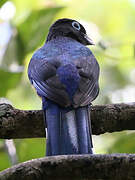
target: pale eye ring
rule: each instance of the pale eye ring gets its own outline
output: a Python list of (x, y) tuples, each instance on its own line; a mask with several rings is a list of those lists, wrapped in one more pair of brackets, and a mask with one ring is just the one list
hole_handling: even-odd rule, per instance
[(74, 28), (79, 31), (80, 29), (80, 24), (78, 22), (74, 21), (72, 23), (73, 28)]

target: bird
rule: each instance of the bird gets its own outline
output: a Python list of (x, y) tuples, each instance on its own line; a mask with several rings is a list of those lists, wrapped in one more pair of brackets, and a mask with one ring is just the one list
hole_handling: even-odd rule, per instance
[(92, 52), (86, 45), (94, 45), (93, 41), (89, 38), (83, 25), (76, 20), (71, 19), (67, 18), (63, 18), (57, 20), (52, 24), (50, 28), (45, 42), (43, 46), (37, 50), (36, 50), (31, 59), (28, 66), (28, 77), (31, 83), (34, 87), (39, 97), (41, 97), (42, 103), (42, 107), (44, 114), (44, 120), (47, 127), (45, 130), (47, 135), (46, 144), (46, 156), (64, 155), (77, 154), (93, 154), (91, 123), (90, 113), (92, 101), (98, 96), (99, 92), (99, 76), (100, 70), (99, 65), (95, 57)]

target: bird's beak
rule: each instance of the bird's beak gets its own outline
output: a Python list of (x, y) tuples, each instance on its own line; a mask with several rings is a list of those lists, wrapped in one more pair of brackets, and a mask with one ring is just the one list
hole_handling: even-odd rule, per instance
[(86, 45), (95, 45), (95, 44), (92, 39), (90, 39), (85, 33), (84, 37), (86, 41)]

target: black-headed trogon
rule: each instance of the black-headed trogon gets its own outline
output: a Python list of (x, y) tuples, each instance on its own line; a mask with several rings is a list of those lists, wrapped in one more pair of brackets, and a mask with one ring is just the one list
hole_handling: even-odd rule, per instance
[(91, 129), (90, 112), (89, 114), (91, 102), (96, 98), (99, 92), (99, 87), (98, 83), (99, 75), (99, 66), (97, 61), (90, 49), (85, 46), (94, 44), (91, 39), (87, 37), (86, 31), (82, 25), (75, 20), (64, 18), (56, 21), (50, 28), (45, 44), (39, 49), (33, 55), (29, 64), (28, 71), (28, 76), (31, 83), (35, 88), (38, 94), (42, 99), (42, 105), (45, 117), (47, 128), (47, 134), (46, 154), (47, 156), (69, 154), (92, 154), (92, 146)]

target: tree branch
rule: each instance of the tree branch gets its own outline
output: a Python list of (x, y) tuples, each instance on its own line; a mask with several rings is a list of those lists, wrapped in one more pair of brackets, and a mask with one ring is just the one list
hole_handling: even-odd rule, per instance
[(68, 155), (47, 157), (28, 161), (17, 165), (5, 170), (1, 172), (0, 173), (0, 179), (3, 180), (45, 180), (43, 179), (50, 180), (54, 180), (52, 179), (59, 180), (93, 180), (115, 180), (113, 179), (122, 180), (130, 180), (134, 179), (135, 175), (135, 155), (131, 154), (113, 154), (111, 155)]
[[(45, 137), (44, 124), (42, 111), (25, 111), (16, 109), (11, 106), (12, 105), (6, 104), (0, 104), (0, 138), (7, 139), (24, 138)], [(113, 104), (97, 106), (93, 106), (91, 111), (92, 127), (93, 134), (98, 135), (106, 132), (110, 132), (126, 130), (135, 130), (135, 103), (131, 103), (133, 104)]]

